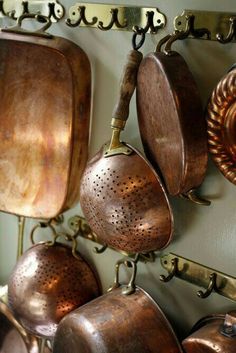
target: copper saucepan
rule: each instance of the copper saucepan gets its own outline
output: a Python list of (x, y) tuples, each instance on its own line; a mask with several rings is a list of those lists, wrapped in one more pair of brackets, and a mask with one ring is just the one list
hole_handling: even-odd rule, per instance
[(39, 243), (33, 246), (24, 253), (17, 262), (8, 282), (8, 299), (9, 305), (13, 313), (27, 331), (40, 337), (51, 338), (54, 336), (59, 321), (69, 312), (95, 298), (100, 294), (100, 287), (97, 277), (88, 264), (78, 253), (74, 253), (76, 257), (72, 255), (72, 250), (69, 246), (55, 242), (54, 245), (46, 243)]
[(173, 221), (172, 212), (164, 189), (158, 176), (152, 167), (137, 150), (127, 144), (120, 142), (120, 133), (124, 127), (129, 114), (129, 104), (136, 85), (137, 70), (143, 55), (134, 49), (128, 56), (128, 62), (125, 68), (121, 82), (119, 99), (114, 111), (111, 125), (113, 132), (110, 144), (104, 146), (88, 163), (81, 181), (80, 194), (81, 206), (88, 223), (92, 229), (104, 243), (116, 249), (130, 253), (143, 252), (164, 248), (171, 240), (173, 228)]
[(195, 326), (190, 336), (186, 338), (183, 342), (183, 346), (186, 353), (234, 353), (236, 350), (236, 312), (232, 311), (224, 315), (213, 315), (204, 319), (200, 320)]
[[(53, 353), (63, 353), (67, 352), (74, 353), (145, 353), (181, 353), (182, 351), (175, 335), (169, 323), (161, 310), (151, 297), (142, 289), (138, 287), (129, 295), (125, 295), (131, 292), (130, 288), (122, 287), (114, 289), (110, 292), (72, 312), (65, 317), (60, 323), (54, 339)], [(118, 287), (118, 282), (116, 282), (114, 287)]]
[[(147, 55), (143, 60), (139, 69), (137, 81), (137, 108), (140, 132), (145, 152), (146, 155), (156, 170), (160, 170), (167, 189), (170, 195), (179, 195), (189, 199), (194, 202), (205, 205), (209, 205), (209, 201), (203, 200), (196, 195), (194, 190), (201, 185), (206, 173), (207, 163), (207, 145), (206, 126), (199, 92), (193, 76), (182, 56), (176, 52), (171, 50), (171, 45), (175, 40), (185, 38), (188, 34), (188, 30), (181, 32), (170, 35), (161, 40), (155, 52)], [(164, 52), (161, 51), (161, 47), (166, 42), (167, 42)]]

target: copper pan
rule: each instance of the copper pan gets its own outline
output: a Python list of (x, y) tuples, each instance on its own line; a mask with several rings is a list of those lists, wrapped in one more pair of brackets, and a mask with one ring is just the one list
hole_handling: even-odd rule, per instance
[(209, 150), (212, 156), (214, 162), (224, 176), (231, 182), (236, 185), (236, 126), (236, 69), (234, 66), (231, 71), (226, 74), (219, 82), (213, 91), (208, 104), (207, 114), (208, 132), (208, 140)]
[(54, 336), (59, 321), (68, 313), (76, 308), (97, 297), (100, 293), (100, 285), (98, 281), (97, 276), (85, 260), (74, 249), (72, 254), (72, 248), (66, 245), (54, 242), (54, 244), (48, 243), (39, 243), (33, 246), (24, 253), (18, 261), (8, 281), (8, 298), (9, 306), (15, 316), (26, 330), (32, 334), (49, 339)]
[(129, 114), (129, 103), (135, 88), (138, 67), (143, 55), (140, 52), (134, 50), (130, 52), (121, 83), (119, 100), (114, 110), (112, 122), (113, 135), (110, 144), (104, 146), (88, 163), (82, 178), (80, 191), (81, 195), (80, 201), (83, 212), (91, 228), (104, 243), (116, 249), (130, 253), (143, 252), (164, 248), (171, 241), (173, 226), (173, 221), (171, 209), (163, 187), (158, 176), (152, 167), (137, 150), (127, 144), (120, 142), (120, 132), (124, 127)]
[[(0, 165), (0, 210), (6, 212), (29, 217), (50, 219), (71, 207), (79, 200), (79, 181), (87, 160), (88, 146), (91, 86), (91, 79), (90, 64), (86, 54), (80, 47), (66, 39), (49, 35), (41, 30), (33, 33), (24, 30), (19, 27), (11, 29), (2, 29), (0, 33), (0, 94), (1, 98), (0, 113), (0, 136), (1, 142)], [(42, 22), (42, 16), (27, 14), (19, 18), (19, 26), (25, 17), (35, 17)], [(51, 23), (48, 18), (47, 29)]]
[(196, 324), (192, 334), (183, 341), (183, 346), (186, 353), (234, 353), (236, 350), (236, 312), (234, 311), (224, 315), (214, 315), (201, 320)]
[[(209, 205), (209, 201), (198, 198), (194, 190), (200, 186), (203, 181), (206, 172), (207, 164), (207, 146), (206, 125), (199, 93), (194, 78), (182, 56), (176, 52), (171, 50), (171, 46), (174, 41), (183, 37), (183, 33), (181, 32), (171, 36), (170, 34), (161, 40), (155, 52), (147, 55), (143, 60), (139, 69), (137, 81), (137, 108), (140, 132), (146, 156), (155, 168), (161, 172), (166, 187), (170, 195), (180, 195), (196, 203), (205, 205)], [(167, 42), (164, 52), (161, 51), (161, 47), (166, 42)]]
[[(60, 323), (54, 339), (53, 349), (53, 353), (63, 353), (67, 352), (74, 353), (153, 353), (181, 353), (182, 351), (177, 339), (167, 319), (159, 307), (149, 295), (142, 289), (137, 286), (132, 294), (127, 295), (127, 288), (124, 286), (113, 290), (97, 299), (68, 314)], [(119, 284), (115, 282), (115, 288)]]

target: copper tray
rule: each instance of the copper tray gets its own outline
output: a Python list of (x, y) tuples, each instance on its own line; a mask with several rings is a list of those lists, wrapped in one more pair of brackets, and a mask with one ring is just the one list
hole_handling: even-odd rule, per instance
[(224, 76), (219, 82), (213, 92), (208, 105), (207, 124), (208, 122), (208, 145), (214, 162), (221, 172), (228, 180), (234, 184), (236, 184), (236, 70), (235, 68)]
[(1, 98), (0, 113), (0, 138), (1, 142), (0, 165), (0, 210), (19, 215), (38, 218), (51, 218), (71, 207), (78, 201), (79, 193), (79, 181), (87, 160), (90, 110), (91, 82), (90, 64), (86, 55), (80, 47), (65, 39), (57, 37), (47, 38), (41, 38), (30, 35), (6, 33), (0, 32), (0, 94)]

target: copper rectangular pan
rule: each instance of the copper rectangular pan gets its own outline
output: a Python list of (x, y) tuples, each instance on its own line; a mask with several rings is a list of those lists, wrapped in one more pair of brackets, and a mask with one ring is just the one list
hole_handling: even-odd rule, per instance
[(50, 219), (54, 217), (63, 211), (71, 207), (78, 201), (79, 193), (79, 181), (87, 160), (91, 90), (91, 73), (89, 60), (81, 48), (69, 41), (60, 37), (40, 38), (28, 35), (6, 33), (0, 32), (0, 137), (1, 142), (0, 157), (0, 210), (6, 212), (29, 217)]

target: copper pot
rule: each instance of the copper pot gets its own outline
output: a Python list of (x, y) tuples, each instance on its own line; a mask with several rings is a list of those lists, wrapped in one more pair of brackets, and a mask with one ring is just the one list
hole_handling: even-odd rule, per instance
[(28, 331), (33, 334), (41, 337), (50, 338), (54, 336), (59, 321), (68, 313), (78, 307), (93, 299), (99, 295), (100, 289), (97, 278), (87, 263), (81, 256), (77, 254), (76, 258), (72, 255), (70, 247), (62, 244), (57, 243), (51, 246), (46, 243), (39, 243), (26, 251), (18, 261), (10, 277), (8, 284), (8, 295), (9, 305), (15, 316)]
[(233, 311), (225, 315), (213, 315), (205, 318), (199, 321), (195, 326), (193, 330), (192, 334), (183, 341), (183, 346), (186, 353), (234, 353), (236, 350), (236, 311)]
[(182, 352), (181, 348), (173, 331), (169, 323), (160, 308), (148, 294), (143, 289), (136, 287), (134, 294), (126, 295), (132, 291), (130, 286), (117, 288), (85, 305), (66, 316), (60, 323), (54, 339), (53, 353), (63, 353), (67, 352), (74, 353), (145, 353), (178, 353)]

